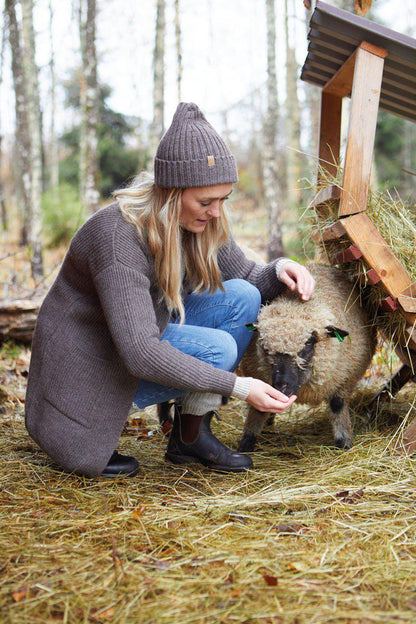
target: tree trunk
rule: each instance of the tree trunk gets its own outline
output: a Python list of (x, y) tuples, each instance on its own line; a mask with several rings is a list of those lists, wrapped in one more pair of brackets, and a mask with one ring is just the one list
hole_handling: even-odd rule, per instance
[[(308, 154), (315, 158), (315, 162), (318, 163), (318, 149), (319, 135), (320, 113), (320, 89), (316, 86), (305, 82), (303, 86), (305, 94), (305, 98), (308, 114), (309, 122), (308, 124), (309, 128), (307, 144), (307, 148)], [(312, 5), (311, 9), (305, 11), (306, 25), (306, 35), (308, 35), (310, 27), (310, 21), (314, 8)]]
[(300, 191), (299, 180), (301, 176), (301, 148), (300, 144), (301, 122), (300, 107), (297, 88), (297, 78), (299, 68), (296, 59), (295, 48), (291, 44), (292, 41), (296, 46), (296, 31), (293, 32), (293, 37), (290, 36), (289, 27), (288, 0), (285, 0), (285, 27), (286, 49), (286, 113), (287, 139), (287, 177), (288, 199), (291, 208), (300, 204)]
[(51, 84), (50, 93), (50, 102), (51, 110), (50, 129), (49, 162), (49, 183), (55, 195), (55, 200), (58, 201), (59, 171), (59, 166), (58, 143), (56, 133), (55, 121), (56, 117), (56, 85), (55, 60), (53, 34), (53, 22), (54, 14), (51, 0), (49, 0), (49, 24), (50, 46), (50, 64), (49, 62)]
[(29, 140), (28, 117), (26, 106), (25, 83), (23, 67), (21, 37), (20, 28), (16, 16), (16, 0), (6, 0), (5, 9), (8, 21), (9, 37), (12, 59), (12, 69), (15, 98), (16, 132), (17, 164), (18, 174), (16, 182), (16, 187), (19, 207), (21, 205), (22, 223), (21, 244), (26, 245), (29, 241), (29, 231), (31, 219), (31, 206), (30, 145)]
[(181, 102), (182, 98), (182, 75), (183, 71), (182, 60), (181, 35), (180, 12), (180, 4), (179, 0), (175, 0), (174, 9), (175, 7), (175, 41), (177, 64), (177, 92), (178, 102)]
[(275, 0), (266, 0), (267, 36), (267, 109), (264, 125), (264, 151), (263, 172), (265, 205), (269, 219), (268, 257), (270, 260), (279, 256), (283, 255), (282, 236), (281, 187), (279, 183), (277, 146), (278, 104), (276, 66), (276, 37), (275, 14)]
[(98, 178), (98, 119), (99, 107), (97, 73), (97, 61), (95, 40), (96, 36), (96, 0), (79, 0), (79, 24), (82, 66), (80, 81), (81, 119), (80, 148), (80, 196), (90, 214), (96, 211), (99, 205)]
[(165, 46), (165, 0), (157, 0), (157, 9), (156, 22), (155, 41), (153, 61), (154, 78), (153, 89), (153, 119), (150, 130), (150, 148), (151, 158), (150, 162), (152, 162), (159, 142), (164, 132), (164, 94), (165, 72), (164, 62)]
[[(1, 217), (1, 227), (3, 231), (7, 230), (8, 223), (7, 218), (6, 206), (4, 196), (3, 181), (1, 176), (2, 166), (2, 140), (3, 138), (1, 124), (0, 122), (0, 195)], [(1, 94), (1, 88), (3, 80), (4, 55), (6, 39), (6, 27), (4, 23), (3, 26), (1, 36), (0, 61), (0, 96)], [(0, 120), (1, 123), (1, 117)]]
[(30, 136), (30, 167), (31, 189), (31, 224), (29, 230), (29, 243), (31, 250), (31, 268), (33, 277), (40, 280), (43, 276), (42, 242), (41, 244), (42, 221), (41, 201), (42, 191), (42, 151), (41, 118), (38, 77), (38, 70), (35, 60), (35, 38), (33, 22), (33, 0), (21, 0), (22, 14), (23, 58), (23, 64), (26, 86), (29, 138)]

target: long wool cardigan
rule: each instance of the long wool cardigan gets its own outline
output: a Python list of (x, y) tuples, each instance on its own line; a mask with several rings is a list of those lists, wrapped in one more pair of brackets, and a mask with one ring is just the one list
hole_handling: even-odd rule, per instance
[[(26, 399), (26, 426), (30, 435), (57, 464), (67, 470), (91, 476), (98, 476), (106, 465), (117, 443), (141, 378), (177, 388), (230, 395), (235, 381), (235, 373), (217, 369), (177, 350), (161, 338), (169, 320), (169, 313), (157, 283), (153, 260), (146, 242), (141, 239), (134, 225), (126, 221), (116, 203), (99, 211), (87, 220), (74, 237), (55, 281), (41, 306), (34, 335)], [(275, 297), (285, 287), (276, 277), (274, 262), (261, 266), (247, 259), (231, 238), (229, 242), (219, 253), (219, 265), (223, 280), (242, 278), (255, 285), (260, 291), (264, 301)]]

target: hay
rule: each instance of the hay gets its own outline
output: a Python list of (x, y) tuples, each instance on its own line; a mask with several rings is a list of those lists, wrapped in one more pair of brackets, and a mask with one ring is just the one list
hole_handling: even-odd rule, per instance
[[(395, 255), (407, 272), (412, 282), (416, 283), (416, 212), (414, 206), (407, 205), (396, 192), (387, 191), (383, 192), (370, 191), (367, 206), (367, 214)], [(362, 300), (370, 314), (372, 321), (377, 327), (384, 338), (393, 346), (399, 344), (406, 344), (408, 337), (405, 332), (407, 326), (404, 317), (399, 311), (389, 312), (380, 311), (380, 301), (386, 297), (386, 291), (378, 284), (371, 286), (362, 286), (362, 279), (369, 267), (362, 258), (355, 262), (342, 265), (342, 269), (349, 275), (355, 283), (360, 284)], [(311, 226), (309, 234), (311, 238), (327, 227), (333, 224), (338, 218), (338, 202), (329, 201), (320, 209), (319, 213), (315, 210), (306, 210), (304, 216)], [(322, 242), (319, 245), (322, 256), (328, 260), (351, 244), (346, 238), (334, 241)], [(314, 188), (316, 192), (329, 186), (335, 186), (342, 189), (342, 168), (338, 167), (337, 173), (334, 177), (324, 169), (320, 169), (320, 185)]]
[[(217, 474), (195, 466), (176, 466), (163, 462), (166, 439), (158, 432), (154, 410), (140, 414), (148, 431), (157, 431), (151, 436), (124, 435), (119, 448), (140, 457), (142, 471), (137, 477), (123, 481), (91, 480), (60, 473), (27, 436), (23, 424), (24, 370), (9, 359), (0, 374), (8, 374), (8, 392), (0, 410), (2, 428), (0, 477), (1, 493), (0, 522), (0, 621), (4, 624), (90, 623), (133, 624), (329, 623), (415, 622), (416, 603), (415, 586), (416, 558), (416, 489), (415, 460), (391, 455), (392, 430), (385, 427), (393, 408), (404, 426), (413, 400), (412, 388), (400, 392), (399, 399), (379, 412), (377, 426), (369, 427), (363, 406), (376, 389), (370, 385), (378, 371), (365, 379), (353, 403), (356, 436), (353, 448), (346, 453), (333, 449), (330, 427), (323, 410), (294, 409), (261, 438), (258, 450), (253, 456), (255, 468), (246, 475)], [(246, 406), (235, 400), (222, 409), (222, 422), (216, 424), (218, 436), (234, 448), (241, 435)]]

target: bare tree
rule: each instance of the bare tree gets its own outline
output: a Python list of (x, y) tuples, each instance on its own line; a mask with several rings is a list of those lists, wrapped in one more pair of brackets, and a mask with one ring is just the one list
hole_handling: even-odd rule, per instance
[[(3, 26), (1, 34), (0, 57), (0, 97), (1, 95), (1, 89), (3, 81), (4, 55), (6, 39), (6, 18), (3, 21)], [(1, 226), (3, 230), (7, 230), (8, 225), (5, 198), (3, 190), (3, 181), (0, 177), (0, 195), (1, 217)], [(2, 169), (2, 140), (3, 138), (1, 124), (0, 122), (0, 174)], [(3, 17), (6, 17), (5, 12)]]
[[(285, 28), (286, 50), (286, 115), (287, 137), (288, 150), (286, 155), (287, 167), (287, 178), (288, 198), (290, 206), (298, 205), (300, 201), (300, 189), (298, 181), (301, 175), (301, 165), (300, 142), (301, 124), (300, 107), (297, 88), (298, 66), (295, 53), (296, 45), (296, 31), (290, 34), (289, 21), (288, 0), (285, 0)], [(295, 24), (292, 19), (293, 29)]]
[(53, 34), (53, 28), (54, 14), (51, 0), (49, 0), (49, 25), (50, 47), (50, 60), (49, 64), (51, 85), (50, 90), (50, 104), (51, 108), (50, 129), (49, 162), (50, 185), (56, 194), (59, 184), (59, 169), (58, 146), (55, 123), (56, 115), (56, 85), (55, 62), (55, 56)]
[(79, 25), (82, 65), (80, 80), (81, 124), (80, 143), (80, 195), (89, 213), (95, 212), (98, 208), (99, 203), (98, 180), (98, 123), (99, 105), (97, 71), (96, 38), (96, 0), (79, 0)]
[(180, 11), (180, 0), (174, 0), (175, 16), (175, 41), (177, 64), (177, 92), (178, 102), (182, 101), (182, 75), (183, 71), (182, 60), (181, 34)]
[(31, 217), (30, 158), (30, 147), (27, 110), (26, 105), (25, 83), (23, 66), (21, 34), (16, 15), (16, 0), (5, 0), (5, 11), (7, 16), (10, 48), (11, 48), (13, 81), (15, 98), (16, 132), (16, 143), (18, 178), (16, 182), (16, 187), (19, 205), (22, 205), (22, 222), (21, 243), (24, 245), (28, 243)]
[(31, 266), (33, 278), (43, 278), (42, 244), (41, 243), (42, 221), (41, 203), (43, 170), (42, 163), (42, 148), (41, 115), (39, 92), (38, 70), (35, 60), (35, 37), (33, 21), (33, 0), (21, 0), (22, 14), (23, 58), (23, 64), (26, 88), (26, 98), (28, 118), (28, 126), (30, 141), (30, 178), (31, 216), (29, 232), (29, 242), (31, 250)]
[(164, 61), (165, 51), (165, 0), (157, 0), (156, 26), (155, 35), (155, 42), (153, 60), (154, 81), (153, 82), (153, 119), (150, 130), (150, 149), (152, 157), (155, 154), (159, 141), (164, 131), (164, 97), (165, 75), (165, 65)]
[(268, 258), (272, 259), (282, 255), (282, 232), (281, 195), (281, 187), (279, 183), (278, 168), (277, 137), (278, 115), (278, 99), (276, 65), (276, 31), (275, 0), (266, 0), (267, 38), (267, 110), (264, 125), (264, 152), (263, 169), (265, 205), (269, 219)]

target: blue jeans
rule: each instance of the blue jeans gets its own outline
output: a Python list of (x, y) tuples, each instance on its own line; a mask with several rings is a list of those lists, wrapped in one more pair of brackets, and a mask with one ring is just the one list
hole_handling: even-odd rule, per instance
[[(181, 327), (178, 321), (169, 323), (161, 339), (166, 340), (175, 348), (198, 359), (209, 363), (222, 370), (233, 371), (240, 361), (251, 340), (253, 332), (246, 328), (246, 323), (252, 323), (256, 321), (261, 301), (260, 291), (255, 287), (243, 279), (233, 279), (223, 283), (225, 293), (218, 289), (215, 293), (189, 294), (184, 302), (186, 321)], [(134, 401), (137, 406), (141, 408), (184, 396), (187, 391), (162, 385), (141, 379)]]

